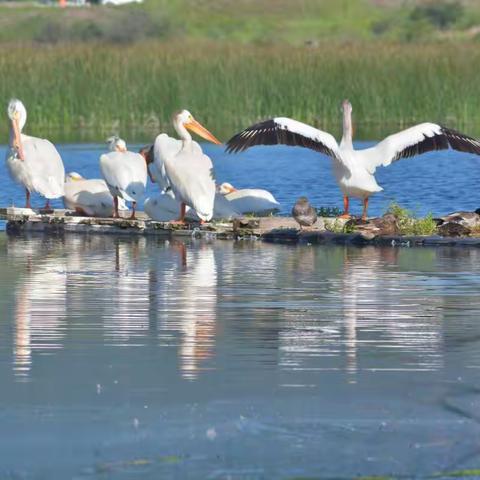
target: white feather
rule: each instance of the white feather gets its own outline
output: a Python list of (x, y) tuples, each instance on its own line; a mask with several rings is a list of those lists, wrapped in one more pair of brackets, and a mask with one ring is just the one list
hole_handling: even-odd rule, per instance
[(330, 133), (317, 129), (311, 126), (293, 119), (282, 117), (274, 118), (275, 123), (282, 128), (286, 129), (293, 133), (296, 133), (324, 145), (334, 153), (337, 153), (339, 148), (337, 141)]
[(63, 185), (64, 185), (65, 172), (62, 160), (58, 152), (52, 143), (46, 140), (21, 134), (22, 145), (25, 158), (23, 162), (12, 148), (7, 151), (6, 163), (8, 171), (12, 179), (17, 183), (22, 185), (32, 193), (37, 193), (48, 199), (53, 199), (62, 197), (64, 193)]
[(111, 152), (101, 155), (100, 160), (100, 169), (110, 191), (113, 196), (117, 196), (125, 200), (138, 202), (142, 200), (145, 194), (147, 179), (147, 166), (144, 158), (140, 154), (128, 151), (126, 152)]
[(386, 137), (386, 138), (373, 147), (362, 150), (356, 150), (356, 157), (369, 172), (373, 175), (377, 167), (382, 166), (389, 166), (395, 158), (398, 153), (423, 141), (425, 137), (429, 138), (442, 133), (441, 126), (433, 123), (422, 123)]
[[(65, 188), (64, 204), (67, 209), (76, 210), (80, 210), (91, 216), (110, 217), (113, 212), (113, 198), (105, 181), (101, 179), (74, 179), (65, 183)], [(119, 199), (119, 210), (128, 210), (123, 199)]]
[[(169, 192), (154, 196), (147, 199), (144, 204), (144, 210), (151, 219), (158, 221), (168, 221), (175, 220), (179, 217), (180, 211), (181, 203), (174, 198)], [(240, 217), (241, 213), (237, 211), (231, 203), (221, 194), (216, 194), (215, 197), (213, 219), (224, 219), (228, 220), (234, 218)], [(194, 210), (187, 206), (186, 209), (186, 217), (198, 221), (199, 217)]]

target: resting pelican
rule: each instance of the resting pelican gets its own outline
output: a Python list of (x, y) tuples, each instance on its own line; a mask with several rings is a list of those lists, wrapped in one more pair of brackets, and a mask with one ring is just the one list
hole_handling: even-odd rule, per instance
[[(75, 211), (80, 214), (89, 216), (108, 217), (112, 215), (113, 211), (113, 198), (105, 181), (101, 179), (85, 179), (75, 171), (67, 174), (64, 188), (65, 192), (63, 201), (66, 208)], [(119, 209), (123, 210), (127, 210), (124, 199), (119, 199)]]
[(238, 190), (229, 183), (225, 182), (217, 187), (217, 191), (225, 196), (226, 199), (232, 204), (233, 208), (243, 214), (250, 214), (267, 215), (277, 211), (280, 209), (280, 204), (269, 191), (261, 189), (244, 189)]
[(402, 158), (407, 158), (430, 151), (452, 148), (459, 151), (480, 154), (480, 142), (454, 130), (432, 123), (423, 123), (389, 136), (373, 147), (361, 150), (354, 150), (352, 142), (352, 105), (346, 99), (343, 103), (343, 136), (339, 146), (331, 134), (292, 119), (281, 117), (271, 119), (251, 126), (231, 138), (227, 143), (227, 152), (239, 152), (255, 145), (265, 145), (282, 144), (309, 148), (329, 156), (333, 159), (334, 173), (338, 184), (344, 195), (344, 212), (342, 217), (349, 217), (349, 197), (356, 197), (363, 200), (363, 211), (362, 218), (366, 220), (369, 196), (383, 189), (376, 182), (374, 175), (377, 166), (387, 166)]
[(32, 192), (38, 193), (47, 199), (45, 209), (50, 209), (49, 201), (63, 196), (65, 172), (62, 160), (58, 152), (52, 143), (47, 140), (29, 136), (22, 133), (27, 119), (27, 110), (21, 101), (17, 99), (11, 99), (8, 105), (8, 115), (11, 122), (10, 141), (10, 148), (7, 152), (6, 161), (9, 173), (14, 181), (24, 186), (26, 191), (26, 208), (31, 208), (30, 197)]
[(209, 157), (203, 154), (201, 147), (194, 141), (188, 131), (189, 130), (216, 144), (221, 143), (186, 110), (183, 110), (173, 116), (173, 125), (181, 140), (174, 139), (165, 134), (161, 134), (156, 138), (154, 146), (154, 162), (158, 176), (159, 185), (161, 190), (171, 189), (176, 200), (180, 202), (180, 217), (176, 222), (181, 223), (185, 222), (186, 205), (194, 209), (202, 222), (210, 220), (214, 213), (215, 184), (213, 166)]
[[(145, 200), (144, 206), (144, 210), (147, 215), (154, 220), (165, 222), (175, 220), (178, 216), (178, 212), (181, 205), (174, 197), (173, 193), (170, 190), (165, 193), (150, 197)], [(214, 202), (213, 219), (224, 219), (229, 220), (233, 218), (241, 217), (241, 213), (234, 209), (233, 205), (220, 193), (216, 193)], [(185, 217), (197, 221), (200, 219), (194, 210), (187, 206), (185, 209)]]
[(111, 152), (101, 155), (100, 160), (100, 169), (108, 187), (113, 197), (114, 211), (113, 217), (118, 219), (119, 198), (132, 202), (132, 212), (131, 219), (135, 219), (136, 205), (144, 196), (147, 182), (147, 165), (145, 159), (141, 154), (127, 151), (125, 142), (117, 137), (112, 137), (107, 140)]

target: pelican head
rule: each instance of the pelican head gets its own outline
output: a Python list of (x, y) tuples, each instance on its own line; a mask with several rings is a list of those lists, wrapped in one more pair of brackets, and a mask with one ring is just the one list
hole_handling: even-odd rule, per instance
[(230, 183), (226, 182), (223, 183), (217, 187), (217, 192), (223, 195), (226, 195), (233, 192), (237, 191), (237, 189), (233, 187)]
[(17, 122), (19, 130), (20, 132), (24, 128), (27, 118), (27, 113), (26, 109), (24, 105), (20, 100), (16, 99), (11, 99), (8, 105), (8, 110), (7, 108), (9, 118), (13, 122)]
[(66, 182), (83, 180), (83, 178), (79, 173), (75, 172), (69, 172), (66, 176)]
[(7, 112), (12, 125), (11, 141), (11, 145), (16, 151), (18, 156), (21, 160), (25, 160), (22, 143), (21, 132), (25, 125), (27, 119), (27, 115), (26, 108), (20, 100), (16, 99), (11, 99), (8, 105)]
[(173, 118), (173, 123), (178, 135), (185, 139), (187, 133), (182, 130), (185, 128), (195, 133), (205, 139), (213, 143), (218, 144), (222, 143), (210, 132), (198, 122), (188, 110), (182, 110), (175, 114)]
[(352, 112), (352, 105), (349, 100), (345, 99), (342, 103), (342, 107), (344, 112), (347, 114), (351, 114)]
[(116, 135), (110, 137), (105, 141), (108, 145), (110, 151), (122, 152), (126, 152), (127, 150), (126, 142), (118, 136)]

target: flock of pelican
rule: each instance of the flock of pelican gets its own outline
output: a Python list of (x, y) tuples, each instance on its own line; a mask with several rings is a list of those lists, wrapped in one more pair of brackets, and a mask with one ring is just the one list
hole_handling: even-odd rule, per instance
[[(216, 218), (232, 218), (248, 213), (265, 214), (278, 210), (280, 206), (271, 193), (260, 189), (236, 190), (229, 182), (216, 186), (212, 160), (202, 152), (201, 146), (193, 140), (190, 131), (215, 144), (222, 144), (219, 140), (196, 120), (186, 109), (173, 116), (173, 125), (179, 139), (172, 138), (164, 133), (157, 136), (153, 145), (141, 149), (139, 153), (129, 151), (124, 140), (114, 136), (107, 140), (110, 152), (100, 155), (99, 164), (103, 179), (86, 179), (76, 172), (71, 172), (66, 175), (62, 159), (53, 144), (46, 140), (22, 134), (27, 118), (27, 110), (20, 100), (12, 99), (8, 106), (8, 115), (11, 122), (10, 139), (10, 148), (7, 152), (6, 164), (12, 179), (24, 187), (26, 194), (26, 208), (31, 208), (30, 197), (32, 193), (41, 194), (47, 201), (45, 208), (50, 209), (49, 200), (63, 197), (65, 207), (83, 215), (119, 217), (119, 210), (127, 210), (126, 202), (131, 203), (132, 211), (130, 218), (135, 219), (137, 204), (143, 200), (146, 213), (155, 220), (184, 223), (187, 218), (203, 222)], [(145, 199), (148, 178), (159, 186), (159, 195)]]
[[(28, 115), (21, 100), (13, 99), (8, 104), (8, 115), (11, 122), (10, 143), (6, 161), (11, 178), (26, 189), (26, 208), (31, 208), (30, 197), (33, 192), (46, 198), (45, 208), (50, 208), (49, 200), (63, 197), (65, 206), (83, 215), (119, 217), (119, 210), (127, 210), (126, 202), (131, 202), (132, 208), (131, 218), (134, 219), (138, 202), (145, 199), (148, 178), (159, 186), (159, 194), (144, 201), (145, 212), (154, 220), (184, 222), (188, 219), (204, 222), (216, 218), (230, 218), (247, 213), (267, 214), (279, 209), (279, 204), (269, 191), (257, 189), (236, 190), (230, 183), (216, 184), (212, 161), (192, 138), (190, 131), (215, 144), (222, 143), (194, 118), (190, 112), (183, 110), (173, 116), (173, 126), (179, 138), (175, 139), (164, 133), (157, 136), (153, 145), (142, 148), (139, 153), (128, 151), (126, 143), (118, 137), (111, 137), (108, 141), (110, 152), (101, 155), (99, 162), (103, 179), (84, 179), (75, 171), (66, 176), (62, 160), (54, 145), (46, 140), (22, 134)], [(350, 196), (363, 200), (363, 218), (367, 218), (368, 200), (371, 195), (382, 190), (374, 176), (377, 167), (390, 165), (397, 160), (410, 157), (430, 151), (452, 148), (458, 151), (480, 155), (480, 141), (456, 131), (434, 123), (422, 123), (389, 136), (373, 147), (360, 150), (353, 149), (352, 106), (346, 99), (343, 103), (343, 135), (340, 144), (328, 133), (292, 119), (278, 117), (250, 126), (227, 141), (227, 152), (239, 152), (256, 145), (270, 145), (279, 144), (309, 148), (333, 158), (334, 175), (344, 197), (344, 217), (348, 217)]]

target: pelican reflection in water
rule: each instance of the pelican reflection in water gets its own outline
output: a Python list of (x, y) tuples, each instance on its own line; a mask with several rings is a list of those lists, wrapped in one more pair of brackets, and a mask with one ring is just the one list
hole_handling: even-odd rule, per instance
[[(361, 366), (362, 370), (390, 370), (388, 365), (374, 363), (369, 355), (376, 349), (414, 356), (407, 367), (403, 364), (397, 368), (405, 370), (436, 370), (443, 365), (442, 342), (443, 310), (439, 308), (442, 296), (434, 294), (426, 298), (427, 291), (417, 287), (423, 276), (421, 272), (401, 271), (398, 257), (403, 254), (409, 257), (414, 253), (389, 248), (365, 247), (367, 248), (345, 248), (343, 261), (336, 264), (342, 269), (332, 272), (328, 282), (314, 290), (309, 289), (301, 294), (311, 298), (311, 306), (301, 313), (287, 311), (284, 327), (279, 333), (280, 340), (281, 362), (285, 368), (306, 368), (318, 356), (337, 358), (334, 362), (322, 362), (322, 369), (344, 369), (348, 374), (355, 375), (359, 369), (359, 357), (362, 353), (366, 356)], [(315, 286), (315, 278), (303, 278), (307, 285)], [(327, 264), (317, 264), (316, 268), (326, 268)], [(345, 360), (344, 364), (338, 363), (342, 356)], [(326, 259), (317, 257), (317, 263)]]
[(182, 376), (191, 380), (196, 379), (201, 371), (206, 368), (204, 364), (213, 354), (216, 333), (217, 287), (217, 266), (213, 246), (205, 242), (192, 248), (181, 242), (171, 244), (171, 250), (177, 254), (177, 260), (167, 269), (163, 270), (157, 278), (158, 314), (160, 342), (170, 342), (173, 332), (178, 333), (178, 354)]
[(63, 339), (65, 335), (67, 326), (67, 287), (66, 260), (59, 248), (55, 244), (46, 257), (42, 256), (32, 242), (24, 242), (15, 238), (8, 242), (8, 255), (12, 258), (17, 258), (25, 264), (25, 270), (15, 288), (15, 332), (13, 354), (13, 364), (14, 374), (20, 378), (28, 378), (31, 370), (33, 361), (32, 356), (34, 352), (51, 353), (63, 347)]

